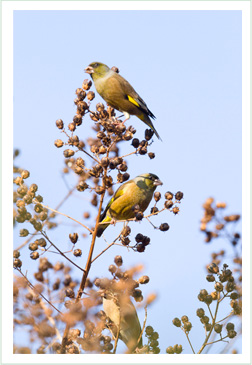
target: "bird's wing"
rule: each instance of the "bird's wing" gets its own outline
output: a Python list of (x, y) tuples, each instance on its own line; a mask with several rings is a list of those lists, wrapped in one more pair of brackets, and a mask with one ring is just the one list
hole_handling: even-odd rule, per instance
[(105, 209), (103, 213), (101, 214), (99, 222), (100, 221), (101, 223), (106, 216), (107, 212), (111, 206), (114, 201), (124, 194), (124, 189), (126, 184), (127, 185), (133, 181), (131, 180), (130, 180), (119, 187), (116, 191), (113, 196), (110, 200)]
[(124, 91), (127, 98), (130, 102), (136, 106), (145, 113), (147, 114), (154, 119), (155, 119), (155, 117), (151, 111), (148, 108), (145, 102), (144, 101), (130, 84), (129, 82), (119, 75), (117, 75), (119, 83)]
[(101, 84), (103, 85), (101, 89), (97, 90), (107, 103), (119, 110), (123, 111), (123, 103), (127, 101), (136, 107), (144, 113), (155, 119), (155, 117), (151, 111), (148, 108), (146, 104), (143, 100), (129, 83), (128, 81), (118, 74), (115, 74), (104, 82)]

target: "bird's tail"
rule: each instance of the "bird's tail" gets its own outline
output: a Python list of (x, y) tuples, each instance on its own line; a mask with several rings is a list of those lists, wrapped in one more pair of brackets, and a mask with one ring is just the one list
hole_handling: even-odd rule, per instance
[[(101, 223), (104, 223), (99, 225), (101, 226), (98, 227), (97, 233), (97, 237), (101, 237), (101, 236), (104, 231), (110, 224), (111, 218), (107, 216), (106, 216)], [(108, 222), (108, 224), (103, 224), (107, 222)]]
[(143, 114), (140, 116), (138, 117), (153, 130), (158, 139), (160, 139), (162, 142), (162, 140), (154, 126), (151, 120), (148, 115), (144, 114)]

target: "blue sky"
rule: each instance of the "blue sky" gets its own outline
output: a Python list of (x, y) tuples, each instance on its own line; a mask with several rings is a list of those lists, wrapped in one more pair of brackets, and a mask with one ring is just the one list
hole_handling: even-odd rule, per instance
[[(171, 228), (168, 232), (154, 231), (148, 222), (131, 225), (133, 238), (138, 231), (151, 236), (151, 244), (143, 255), (118, 247), (113, 247), (92, 267), (90, 278), (107, 274), (107, 268), (117, 254), (122, 254), (126, 268), (138, 263), (143, 263), (145, 267), (144, 273), (151, 277), (150, 283), (142, 289), (145, 295), (154, 291), (158, 294), (158, 300), (149, 308), (147, 324), (151, 324), (159, 333), (161, 350), (176, 343), (182, 344), (186, 354), (191, 351), (184, 335), (171, 324), (172, 319), (187, 314), (194, 325), (190, 338), (197, 348), (201, 345), (204, 333), (194, 312), (202, 304), (196, 299), (200, 288), (210, 289), (205, 280), (205, 266), (210, 260), (210, 253), (224, 248), (230, 254), (228, 242), (218, 241), (209, 245), (204, 244), (204, 236), (199, 231), (199, 222), (203, 213), (202, 204), (207, 197), (212, 196), (218, 201), (227, 201), (229, 213), (241, 213), (242, 123), (241, 104), (242, 100), (241, 85), (241, 11), (14, 11), (14, 147), (21, 149), (20, 165), (31, 172), (30, 183), (37, 183), (46, 205), (54, 208), (68, 191), (60, 174), (64, 165), (62, 151), (54, 147), (54, 140), (62, 137), (55, 125), (56, 119), (61, 118), (68, 125), (75, 113), (74, 99), (76, 90), (88, 76), (83, 70), (91, 61), (99, 61), (120, 68), (120, 74), (130, 82), (147, 104), (156, 117), (154, 124), (163, 141), (155, 139), (150, 149), (157, 157), (151, 161), (147, 156), (131, 157), (127, 159), (131, 177), (147, 172), (156, 173), (165, 184), (158, 190), (162, 193), (181, 190), (184, 194), (179, 215), (175, 216), (167, 212), (153, 219), (154, 223), (168, 222)], [(88, 194), (75, 193), (71, 199), (60, 210), (82, 221), (83, 212), (90, 208), (87, 204)], [(66, 250), (70, 248), (68, 240), (69, 222), (59, 217), (63, 224), (59, 231), (50, 233), (53, 240)], [(80, 137), (84, 139), (94, 133), (91, 129), (92, 123), (90, 118), (85, 118), (82, 126), (77, 130)], [(127, 125), (133, 124), (137, 130), (136, 137), (142, 138), (146, 126), (135, 117), (131, 117)], [(115, 237), (120, 227), (110, 227), (105, 234), (109, 242)], [(129, 143), (123, 143), (121, 149), (122, 155), (134, 150)], [(95, 253), (100, 252), (106, 244), (99, 238)], [(79, 247), (87, 250), (89, 239), (79, 241)], [(74, 185), (75, 179), (71, 176), (67, 179), (70, 187)], [(31, 270), (36, 263), (23, 260)], [(16, 233), (14, 246), (18, 246), (21, 241)], [(97, 95), (92, 106), (102, 99)], [(28, 255), (28, 249), (24, 249), (23, 256)], [(84, 255), (77, 263), (85, 262)], [(142, 321), (144, 316), (143, 310), (139, 314)], [(52, 255), (50, 259), (59, 259)]]

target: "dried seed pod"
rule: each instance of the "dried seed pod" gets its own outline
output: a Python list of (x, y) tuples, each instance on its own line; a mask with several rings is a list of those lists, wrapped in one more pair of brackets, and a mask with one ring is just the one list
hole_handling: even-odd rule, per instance
[(219, 292), (223, 291), (223, 284), (219, 282), (216, 282), (214, 287), (217, 292)]
[(122, 256), (118, 255), (116, 256), (115, 256), (114, 260), (115, 264), (119, 267), (122, 266), (123, 262)]
[(148, 325), (145, 329), (145, 332), (148, 337), (151, 336), (154, 331), (153, 327), (149, 325), (149, 327)]
[(141, 221), (143, 218), (144, 217), (143, 212), (139, 211), (135, 214), (135, 217), (137, 221)]
[(80, 257), (82, 254), (82, 250), (80, 249), (75, 249), (73, 253), (75, 255), (73, 256)]
[(146, 246), (140, 243), (136, 245), (136, 248), (137, 252), (141, 253), (145, 251), (145, 248)]
[(209, 323), (209, 319), (210, 320), (208, 316), (204, 315), (201, 317), (201, 321), (204, 325), (205, 324)]
[(196, 315), (200, 318), (202, 318), (205, 314), (205, 312), (203, 308), (198, 308), (196, 312)]
[(130, 177), (129, 173), (124, 173), (122, 176), (122, 178), (123, 182), (127, 181)]
[(138, 233), (135, 238), (136, 242), (138, 243), (143, 241), (144, 237), (145, 236), (140, 233)]
[(68, 129), (72, 132), (74, 132), (76, 128), (76, 124), (73, 122), (72, 122), (68, 124)]
[(28, 236), (29, 232), (27, 229), (22, 229), (19, 231), (20, 237), (24, 237)]
[(37, 193), (35, 192), (39, 189), (38, 188), (37, 184), (31, 184), (29, 188), (29, 192), (32, 193)]
[(38, 247), (37, 243), (33, 242), (35, 243), (30, 243), (29, 246), (29, 250), (34, 251), (35, 251), (39, 248)]
[(219, 272), (219, 268), (217, 264), (213, 263), (212, 264), (208, 266), (208, 270), (210, 273), (217, 274)]
[(121, 235), (126, 237), (126, 236), (130, 235), (131, 231), (131, 229), (128, 225), (124, 227), (121, 233)]
[(181, 320), (179, 318), (175, 317), (172, 322), (174, 326), (179, 327), (181, 327)]
[(61, 119), (57, 119), (59, 120), (56, 120), (56, 125), (58, 129), (63, 129), (64, 128), (64, 124), (62, 120)]
[(82, 123), (82, 116), (80, 114), (76, 114), (73, 118), (73, 122), (77, 125), (75, 126), (80, 126)]
[(149, 152), (148, 155), (150, 159), (154, 159), (155, 157), (155, 153), (151, 152)]
[(22, 261), (19, 259), (15, 259), (13, 262), (13, 266), (14, 268), (18, 268), (22, 267)]
[(210, 274), (209, 273), (206, 277), (206, 280), (209, 282), (214, 282), (215, 280), (215, 279), (214, 275)]
[(56, 141), (55, 139), (54, 145), (58, 148), (62, 147), (64, 144), (64, 142), (62, 140), (58, 139)]
[(168, 192), (165, 193), (165, 199), (170, 200), (174, 199), (173, 198), (173, 193), (172, 193), (168, 191)]
[(141, 155), (145, 155), (147, 152), (147, 147), (140, 147), (139, 150), (139, 154)]
[(13, 258), (19, 258), (20, 256), (20, 251), (16, 250), (14, 250), (13, 253)]
[(126, 131), (123, 137), (124, 140), (128, 141), (132, 139), (133, 137), (133, 133), (129, 132), (131, 131)]
[(143, 236), (142, 242), (144, 246), (146, 246), (150, 244), (150, 238), (147, 236)]
[(172, 208), (173, 204), (173, 201), (171, 200), (166, 200), (164, 205), (166, 209), (168, 209)]
[(90, 102), (91, 101), (95, 98), (95, 93), (93, 91), (89, 91), (87, 94), (87, 98)]
[(76, 189), (81, 192), (85, 191), (89, 186), (88, 185), (84, 180), (81, 180), (77, 186)]
[(92, 85), (92, 81), (88, 79), (85, 79), (82, 84), (82, 89), (87, 90), (89, 90)]
[(170, 230), (168, 229), (170, 228), (168, 224), (168, 223), (162, 223), (159, 228), (159, 230), (164, 231)]
[(95, 192), (100, 195), (104, 193), (105, 192), (105, 188), (102, 186), (96, 186), (95, 188)]
[(228, 337), (230, 338), (234, 338), (237, 334), (237, 332), (233, 330), (229, 330), (231, 331), (228, 331)]
[(189, 320), (188, 316), (184, 315), (181, 317), (181, 321), (184, 323), (189, 321)]
[(65, 149), (63, 153), (65, 158), (69, 158), (73, 156), (75, 153), (74, 151), (70, 149)]
[(228, 332), (234, 330), (235, 327), (233, 323), (229, 322), (228, 324), (227, 322), (226, 329)]
[(145, 139), (148, 141), (151, 139), (154, 134), (154, 131), (151, 129), (146, 129), (145, 132)]
[(169, 354), (174, 354), (174, 350), (172, 346), (170, 346), (166, 348), (166, 353)]
[(22, 179), (26, 179), (29, 178), (30, 174), (31, 173), (27, 170), (22, 170), (21, 175)]
[(184, 194), (182, 193), (184, 192), (178, 191), (175, 195), (175, 199), (179, 201), (182, 199)]
[(134, 138), (132, 141), (132, 145), (134, 148), (138, 148), (140, 143), (140, 142), (138, 138)]
[(145, 275), (143, 276), (141, 276), (138, 281), (140, 285), (141, 284), (147, 284), (148, 283), (150, 279), (149, 276)]
[(78, 240), (78, 233), (72, 233), (74, 234), (69, 234), (69, 238), (74, 245)]
[(36, 251), (35, 251), (31, 253), (30, 256), (31, 259), (36, 260), (39, 258), (39, 253)]
[(122, 236), (121, 238), (121, 242), (124, 246), (128, 246), (130, 243), (130, 239), (127, 237)]
[(110, 265), (108, 269), (110, 273), (111, 272), (113, 275), (115, 273), (117, 269), (115, 265)]
[(173, 215), (177, 215), (178, 214), (180, 210), (179, 207), (175, 206), (174, 208), (173, 206), (172, 212), (175, 214)]
[(154, 198), (157, 203), (161, 198), (161, 193), (157, 191), (157, 192), (154, 193)]
[(80, 89), (79, 92), (76, 92), (78, 100), (83, 101), (84, 100), (86, 96), (86, 92), (84, 90)]
[(191, 330), (192, 326), (191, 322), (184, 322), (184, 328), (186, 332), (189, 332)]

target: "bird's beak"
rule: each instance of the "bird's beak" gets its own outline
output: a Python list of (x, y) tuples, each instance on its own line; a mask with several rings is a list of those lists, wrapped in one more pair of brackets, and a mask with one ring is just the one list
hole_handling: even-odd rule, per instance
[(84, 71), (89, 74), (95, 73), (94, 72), (94, 71), (93, 67), (89, 66), (87, 68), (86, 67)]
[(162, 181), (158, 179), (157, 178), (154, 182), (155, 187), (156, 186), (163, 185)]

